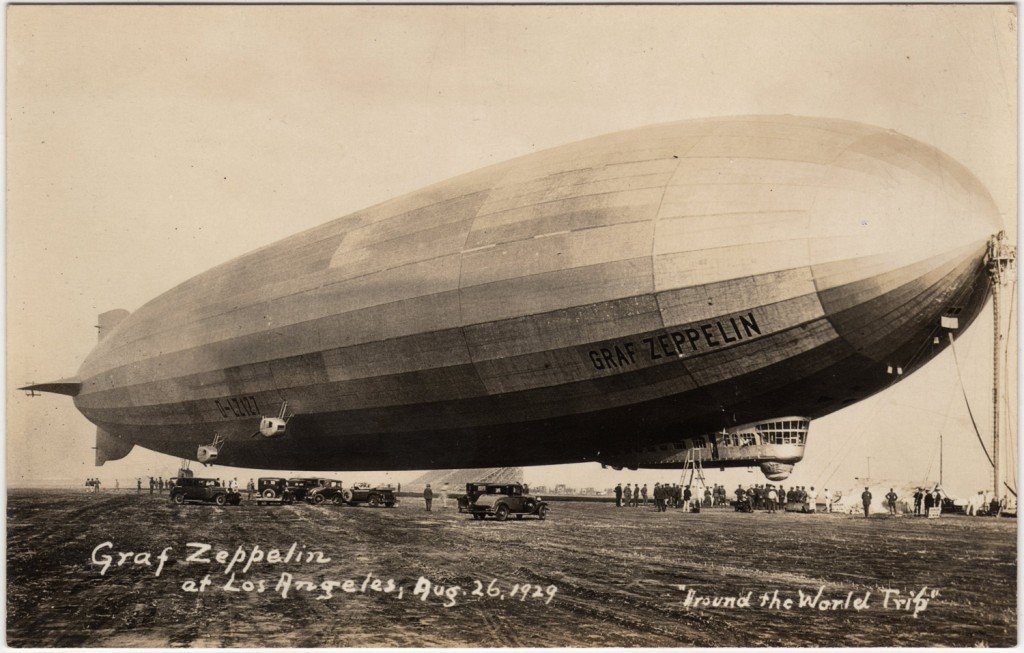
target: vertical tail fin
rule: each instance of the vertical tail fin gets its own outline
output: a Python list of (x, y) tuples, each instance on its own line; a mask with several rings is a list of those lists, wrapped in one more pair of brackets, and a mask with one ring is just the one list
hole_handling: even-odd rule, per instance
[(124, 309), (115, 309), (103, 313), (98, 316), (98, 323), (96, 327), (98, 330), (98, 339), (102, 340), (122, 321), (130, 315), (130, 312)]

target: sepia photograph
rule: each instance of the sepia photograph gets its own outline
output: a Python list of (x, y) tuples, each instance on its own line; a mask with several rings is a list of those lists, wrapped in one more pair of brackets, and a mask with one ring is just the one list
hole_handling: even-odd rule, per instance
[(1018, 21), (1016, 4), (952, 5), (10, 5), (6, 6), (6, 645), (18, 648), (369, 648), (1016, 647), (1017, 637), (1018, 321)]

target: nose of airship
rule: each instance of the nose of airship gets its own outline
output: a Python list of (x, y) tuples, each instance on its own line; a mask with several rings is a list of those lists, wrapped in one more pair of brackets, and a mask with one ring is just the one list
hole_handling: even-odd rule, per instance
[(939, 333), (942, 316), (956, 316), (961, 332), (979, 313), (989, 292), (985, 262), (990, 240), (1002, 229), (1002, 219), (989, 193), (967, 169), (935, 148), (891, 132), (879, 132), (857, 140), (833, 162), (828, 180), (829, 193), (818, 192), (808, 225), (810, 257), (821, 305), (839, 335), (861, 353), (879, 361), (890, 360), (899, 352), (914, 351), (920, 341), (932, 342)]
[(999, 213), (989, 193), (973, 174), (957, 162), (937, 149), (893, 132), (879, 132), (859, 138), (831, 164), (829, 174), (823, 183), (828, 192), (817, 191), (808, 224), (812, 245), (812, 259), (818, 262), (854, 257), (883, 256), (891, 263), (908, 264), (967, 249), (973, 252), (1003, 228)]

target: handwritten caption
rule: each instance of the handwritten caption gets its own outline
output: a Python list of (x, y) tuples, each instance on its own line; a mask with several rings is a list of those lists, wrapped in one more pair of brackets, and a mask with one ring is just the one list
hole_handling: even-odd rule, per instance
[(826, 586), (819, 587), (817, 591), (791, 590), (773, 590), (756, 593), (752, 591), (735, 595), (724, 595), (702, 594), (699, 590), (678, 584), (677, 589), (685, 593), (683, 608), (763, 609), (782, 612), (800, 610), (823, 612), (854, 611), (859, 612), (877, 609), (907, 613), (916, 618), (928, 609), (930, 602), (940, 596), (940, 590), (926, 586), (915, 590), (882, 588), (874, 592), (866, 591), (829, 592)]
[[(493, 578), (488, 581), (472, 580), (469, 585), (437, 582), (422, 576), (408, 582), (370, 572), (347, 578), (323, 578), (318, 569), (332, 560), (323, 552), (293, 543), (286, 549), (264, 549), (258, 546), (240, 546), (233, 550), (217, 549), (208, 543), (190, 542), (185, 544), (186, 554), (183, 558), (171, 557), (175, 547), (167, 546), (157, 553), (146, 551), (116, 551), (112, 541), (105, 541), (92, 549), (90, 563), (104, 576), (128, 569), (145, 569), (157, 578), (163, 574), (169, 562), (213, 567), (212, 572), (180, 582), (179, 591), (195, 594), (220, 591), (236, 594), (256, 594), (271, 593), (285, 599), (297, 596), (311, 596), (318, 600), (329, 600), (339, 595), (376, 595), (403, 601), (407, 597), (424, 602), (436, 602), (445, 607), (453, 607), (465, 599), (487, 599), (503, 601), (540, 601), (549, 605), (558, 592), (558, 586), (528, 583), (509, 583)], [(256, 574), (275, 565), (306, 566), (312, 573), (299, 575), (290, 571), (279, 571), (261, 576)]]

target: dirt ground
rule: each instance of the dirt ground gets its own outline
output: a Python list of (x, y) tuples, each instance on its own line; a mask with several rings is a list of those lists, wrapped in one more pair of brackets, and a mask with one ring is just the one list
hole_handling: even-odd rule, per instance
[[(452, 509), (425, 512), (421, 502), (406, 498), (395, 508), (312, 506), (173, 506), (164, 496), (132, 493), (10, 490), (8, 494), (7, 587), (7, 636), (10, 646), (436, 647), (597, 646), (1014, 646), (1016, 642), (1016, 520), (950, 516), (937, 520), (829, 515), (654, 512), (648, 509), (618, 509), (608, 504), (555, 502), (548, 520), (474, 521)], [(233, 565), (235, 593), (225, 589), (227, 563), (241, 545), (246, 560)], [(687, 597), (730, 598), (734, 605), (687, 605)], [(133, 563), (146, 557), (133, 555), (119, 568), (117, 552), (149, 552), (150, 567)], [(95, 555), (113, 558), (105, 574), (91, 561), (96, 546), (106, 543)], [(284, 556), (294, 542), (301, 557), (271, 562), (271, 548)], [(815, 608), (799, 605), (800, 591), (812, 598), (825, 587)], [(239, 574), (255, 545), (264, 556)], [(432, 594), (424, 600), (413, 591), (429, 580)], [(195, 583), (210, 575), (203, 592), (188, 592)], [(187, 543), (209, 544), (191, 563), (186, 557), (201, 550)], [(158, 577), (158, 554), (171, 546)], [(215, 559), (218, 550), (227, 550), (223, 564)], [(290, 574), (287, 597), (280, 582)], [(910, 594), (921, 600), (897, 605)]]

